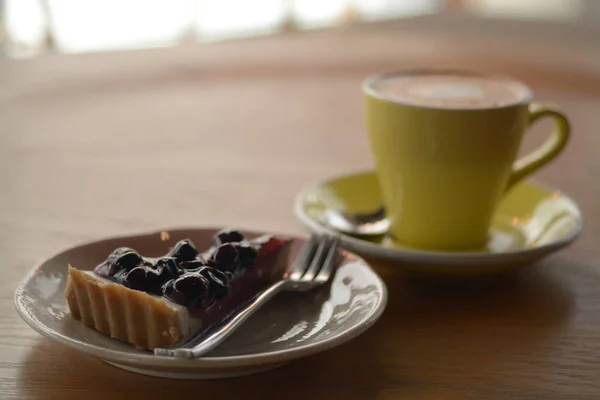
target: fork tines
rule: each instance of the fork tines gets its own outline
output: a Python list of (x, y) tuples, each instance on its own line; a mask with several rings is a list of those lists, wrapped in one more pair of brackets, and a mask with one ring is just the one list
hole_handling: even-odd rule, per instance
[(313, 234), (298, 255), (295, 260), (290, 272), (289, 279), (295, 281), (306, 282), (315, 281), (315, 283), (325, 283), (331, 276), (337, 260), (337, 249), (339, 242), (339, 238), (328, 235), (319, 235)]

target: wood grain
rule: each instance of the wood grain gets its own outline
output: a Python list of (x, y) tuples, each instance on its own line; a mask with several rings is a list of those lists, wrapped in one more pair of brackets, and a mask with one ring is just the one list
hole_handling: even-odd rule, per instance
[[(600, 81), (598, 44), (502, 40), (502, 36), (450, 35), (433, 32), (369, 28), (343, 32), (318, 33), (159, 50), (70, 56), (50, 56), (29, 61), (0, 62), (0, 254), (0, 398), (5, 399), (77, 399), (164, 398), (169, 390), (178, 396), (212, 398), (294, 398), (399, 399), (600, 399), (600, 162)], [(537, 175), (537, 179), (559, 187), (579, 201), (586, 217), (586, 232), (572, 247), (529, 269), (492, 279), (468, 281), (425, 281), (403, 277), (391, 266), (376, 266), (390, 288), (390, 303), (380, 322), (362, 336), (345, 345), (267, 373), (233, 380), (202, 382), (165, 380), (127, 373), (56, 344), (36, 334), (17, 316), (12, 303), (14, 288), (36, 261), (72, 243), (107, 235), (182, 225), (227, 225), (302, 233), (290, 210), (293, 198), (303, 185), (330, 175), (369, 168), (373, 165), (364, 135), (360, 81), (372, 72), (422, 65), (470, 67), (513, 75), (532, 84), (538, 98), (559, 103), (573, 120), (573, 138), (564, 155)], [(527, 139), (524, 150), (540, 142), (549, 127), (541, 123)]]

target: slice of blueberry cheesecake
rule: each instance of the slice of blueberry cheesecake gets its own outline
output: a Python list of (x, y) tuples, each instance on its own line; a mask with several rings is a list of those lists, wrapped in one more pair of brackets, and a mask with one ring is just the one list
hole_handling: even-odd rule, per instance
[(69, 265), (65, 296), (72, 316), (86, 325), (114, 338), (130, 343), (138, 348), (151, 350), (158, 347), (172, 347), (190, 338), (235, 311), (271, 283), (281, 278), (287, 267), (291, 240), (269, 235), (248, 240), (239, 231), (226, 229), (215, 233), (210, 249), (200, 253), (190, 239), (181, 240), (163, 257), (144, 257), (133, 249), (124, 247), (115, 249), (105, 260), (92, 271), (79, 270)]

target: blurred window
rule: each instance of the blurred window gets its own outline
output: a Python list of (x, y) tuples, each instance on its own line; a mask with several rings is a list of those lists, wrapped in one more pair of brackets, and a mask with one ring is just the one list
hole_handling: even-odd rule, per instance
[(18, 0), (0, 0), (2, 7), (0, 30), (0, 46), (4, 55), (11, 57), (28, 57), (47, 51), (71, 53), (168, 46), (187, 41), (219, 40), (276, 33), (284, 31), (318, 29), (359, 22), (367, 22), (442, 12), (448, 10), (502, 18), (572, 21), (592, 19), (600, 25), (600, 0), (250, 0)]

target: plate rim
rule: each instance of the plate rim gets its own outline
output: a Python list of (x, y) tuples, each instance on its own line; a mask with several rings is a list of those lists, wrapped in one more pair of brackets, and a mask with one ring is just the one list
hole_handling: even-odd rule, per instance
[[(346, 179), (361, 175), (375, 175), (376, 171), (372, 169), (365, 169), (332, 176), (304, 185), (294, 198), (293, 211), (295, 216), (303, 225), (311, 231), (325, 234), (336, 235), (340, 238), (342, 244), (353, 250), (384, 259), (396, 261), (403, 259), (414, 261), (436, 262), (442, 265), (451, 265), (461, 261), (466, 261), (471, 263), (494, 260), (502, 260), (529, 255), (533, 256), (548, 253), (563, 248), (576, 240), (584, 230), (584, 215), (578, 203), (571, 197), (560, 191), (562, 197), (570, 201), (578, 211), (580, 218), (577, 225), (570, 234), (556, 241), (535, 247), (496, 253), (451, 252), (390, 248), (336, 231), (312, 219), (304, 210), (305, 199), (309, 193), (333, 180)], [(551, 186), (541, 183), (534, 179), (525, 179), (526, 182), (551, 191), (559, 190)]]
[[(304, 344), (294, 348), (266, 352), (255, 354), (233, 355), (221, 357), (204, 357), (193, 359), (185, 359), (163, 356), (157, 356), (151, 353), (129, 354), (118, 350), (108, 349), (96, 344), (78, 341), (49, 327), (27, 312), (27, 307), (20, 301), (24, 295), (26, 285), (45, 263), (67, 252), (86, 245), (91, 245), (102, 241), (115, 240), (159, 234), (165, 231), (169, 232), (198, 231), (215, 231), (224, 227), (212, 226), (181, 226), (135, 231), (121, 235), (102, 236), (98, 238), (78, 242), (38, 261), (18, 284), (13, 296), (13, 304), (20, 317), (35, 331), (45, 337), (68, 347), (105, 360), (128, 365), (134, 365), (150, 367), (172, 367), (188, 369), (202, 369), (218, 367), (240, 367), (278, 363), (300, 358), (321, 352), (343, 344), (359, 336), (377, 322), (385, 310), (388, 302), (388, 290), (384, 280), (363, 257), (341, 247), (341, 251), (362, 261), (363, 266), (369, 269), (376, 279), (381, 295), (377, 304), (360, 322), (353, 325), (344, 332), (313, 344)], [(239, 229), (252, 231), (261, 234), (278, 234), (296, 240), (307, 240), (302, 236), (294, 234), (278, 233), (268, 230), (247, 228), (239, 226)]]

